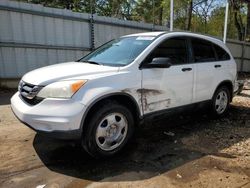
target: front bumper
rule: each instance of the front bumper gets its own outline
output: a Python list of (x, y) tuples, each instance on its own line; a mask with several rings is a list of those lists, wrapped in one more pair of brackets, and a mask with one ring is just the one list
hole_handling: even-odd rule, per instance
[(25, 102), (20, 96), (18, 91), (11, 99), (11, 106), (12, 110), (18, 119), (26, 125), (32, 129), (39, 133), (46, 134), (53, 137), (64, 139), (79, 139), (82, 133), (81, 128), (81, 123), (83, 115), (86, 109), (84, 105), (72, 99), (45, 99), (36, 105), (31, 105)]

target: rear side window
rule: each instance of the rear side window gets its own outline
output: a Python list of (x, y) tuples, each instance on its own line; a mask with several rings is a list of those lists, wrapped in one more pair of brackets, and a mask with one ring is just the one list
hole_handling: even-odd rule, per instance
[(214, 45), (215, 50), (217, 55), (218, 60), (221, 61), (230, 60), (230, 56), (225, 50), (220, 47), (216, 45)]
[(186, 39), (182, 38), (172, 38), (164, 41), (157, 47), (153, 50), (151, 54), (146, 58), (145, 62), (149, 63), (152, 62), (153, 58), (163, 57), (170, 58), (174, 66), (175, 65), (182, 64), (186, 64), (187, 62), (187, 54)]
[(210, 42), (205, 40), (199, 39), (192, 39), (192, 43), (193, 51), (194, 61), (197, 62), (209, 62), (216, 61), (216, 56), (213, 48), (213, 44)]

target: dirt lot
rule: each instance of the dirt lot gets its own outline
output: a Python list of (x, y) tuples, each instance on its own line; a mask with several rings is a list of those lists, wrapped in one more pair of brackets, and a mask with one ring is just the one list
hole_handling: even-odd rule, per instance
[(235, 97), (230, 109), (228, 116), (219, 120), (212, 119), (203, 112), (195, 112), (191, 115), (187, 115), (177, 116), (158, 121), (138, 129), (131, 144), (119, 155), (107, 160), (96, 160), (90, 157), (83, 151), (79, 145), (72, 142), (59, 141), (38, 135), (18, 121), (11, 112), (9, 101), (12, 92), (0, 92), (0, 187), (37, 187), (42, 188), (45, 184), (45, 187), (132, 187), (201, 187), (250, 187), (250, 90), (246, 90), (239, 96)]

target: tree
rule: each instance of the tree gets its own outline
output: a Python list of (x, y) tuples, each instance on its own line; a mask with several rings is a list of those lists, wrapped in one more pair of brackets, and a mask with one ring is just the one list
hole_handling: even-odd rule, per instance
[[(188, 0), (174, 0), (174, 27), (183, 30), (190, 30), (191, 26), (192, 11), (193, 7), (193, 5), (190, 10), (190, 4), (194, 3), (193, 2), (193, 0), (192, 1)], [(163, 20), (167, 23), (169, 22), (170, 18), (170, 1), (163, 0), (162, 2), (163, 12)], [(190, 24), (189, 22), (190, 20)]]
[(232, 8), (231, 12), (232, 11), (233, 11), (235, 27), (237, 28), (238, 35), (238, 39), (242, 41), (243, 39), (244, 41), (245, 26), (244, 26), (242, 17), (241, 10), (243, 6), (242, 1), (236, 0), (230, 0), (230, 4)]
[(137, 0), (135, 4), (135, 7), (133, 12), (134, 14), (134, 19), (138, 21), (144, 21), (144, 22), (156, 24), (161, 25), (163, 24), (163, 9), (162, 0), (150, 0), (152, 1), (146, 0)]
[(247, 3), (247, 25), (246, 23), (247, 27), (247, 31), (246, 36), (247, 34), (247, 39), (245, 40), (250, 41), (250, 0), (244, 0), (245, 3)]
[[(169, 25), (170, 17), (170, 0), (18, 0), (20, 1), (41, 4), (44, 6), (67, 9), (78, 12), (92, 13), (92, 12), (100, 16), (104, 16), (113, 17), (125, 20), (130, 20), (141, 21), (158, 25)], [(174, 0), (174, 29), (187, 30), (203, 33), (206, 33), (221, 37), (223, 33), (223, 29), (225, 13), (225, 3), (227, 0)], [(243, 40), (245, 36), (245, 31), (247, 31), (248, 38), (250, 41), (250, 0), (229, 0), (230, 4), (230, 13), (228, 27), (228, 37), (236, 38)]]
[(194, 7), (194, 9), (193, 9), (197, 16), (199, 16), (201, 18), (204, 28), (204, 33), (207, 33), (207, 23), (210, 16), (210, 12), (215, 8), (215, 0), (205, 0), (207, 1), (203, 1), (199, 3), (199, 4)]
[(188, 3), (188, 12), (186, 21), (186, 25), (185, 29), (188, 30), (192, 29), (191, 28), (192, 15), (193, 9), (193, 0), (190, 0)]
[(248, 3), (248, 8), (247, 21), (247, 41), (250, 41), (250, 0)]

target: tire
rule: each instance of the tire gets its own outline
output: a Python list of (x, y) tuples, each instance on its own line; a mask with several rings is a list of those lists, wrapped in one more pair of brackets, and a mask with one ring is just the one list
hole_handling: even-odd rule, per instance
[(107, 157), (114, 155), (120, 151), (125, 146), (132, 136), (134, 131), (134, 119), (129, 109), (122, 105), (121, 105), (114, 101), (107, 101), (98, 107), (93, 113), (86, 125), (87, 126), (84, 133), (82, 137), (82, 145), (87, 152), (91, 155), (96, 158)]
[(231, 96), (228, 88), (224, 86), (223, 86), (221, 87), (220, 87), (216, 90), (212, 99), (212, 107), (211, 112), (212, 110), (212, 115), (215, 117), (222, 117), (227, 113), (229, 106)]

